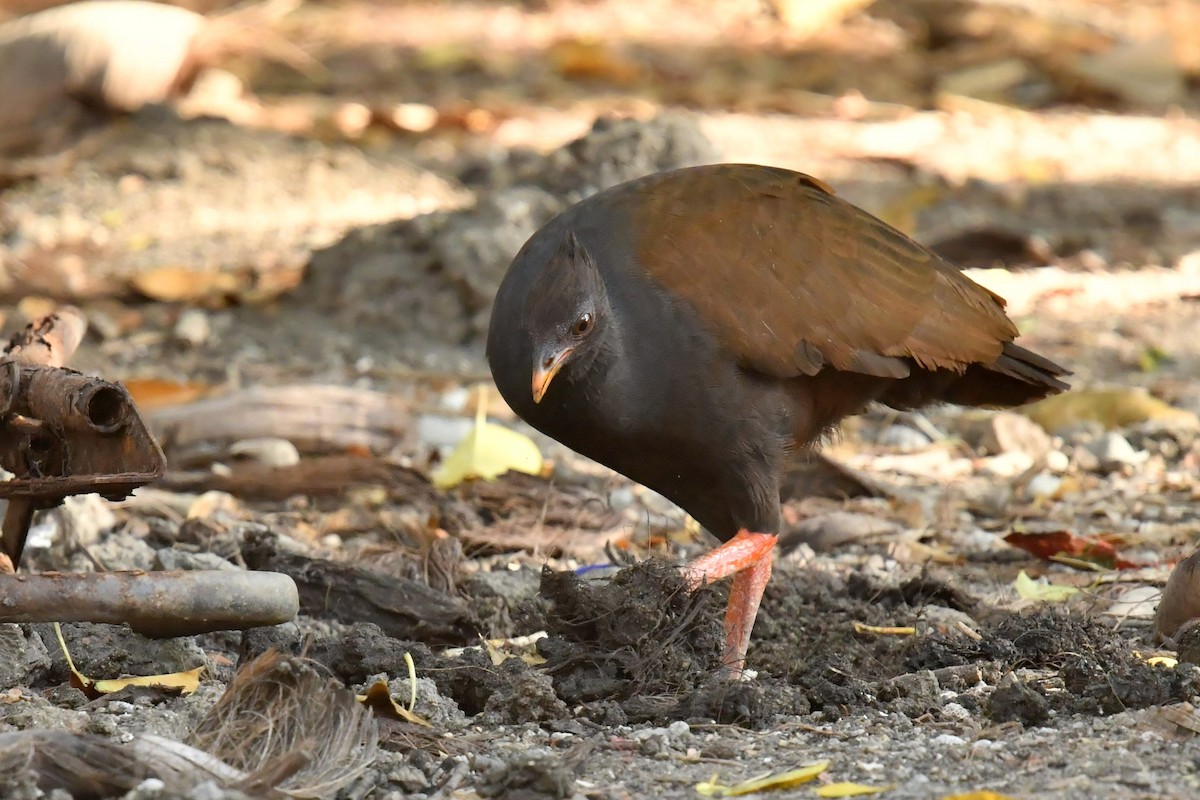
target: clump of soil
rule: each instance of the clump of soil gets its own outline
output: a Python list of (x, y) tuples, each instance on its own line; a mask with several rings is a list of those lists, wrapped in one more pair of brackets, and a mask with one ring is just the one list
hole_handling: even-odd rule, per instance
[(539, 642), (539, 651), (546, 659), (558, 693), (570, 705), (606, 699), (626, 699), (634, 695), (674, 695), (686, 691), (699, 680), (718, 671), (724, 641), (718, 592), (707, 589), (690, 592), (676, 567), (653, 559), (619, 571), (610, 581), (590, 581), (569, 572), (543, 571), (540, 593), (550, 606), (547, 616), (549, 637)]

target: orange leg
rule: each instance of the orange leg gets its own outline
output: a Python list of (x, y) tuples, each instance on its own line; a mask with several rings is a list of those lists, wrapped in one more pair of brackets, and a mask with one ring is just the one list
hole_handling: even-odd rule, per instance
[(692, 562), (684, 570), (684, 577), (694, 589), (705, 584), (734, 574), (725, 619), (726, 645), (723, 661), (734, 679), (742, 674), (750, 636), (763, 594), (771, 573), (772, 553), (777, 537), (773, 534), (753, 533), (743, 530), (732, 539)]

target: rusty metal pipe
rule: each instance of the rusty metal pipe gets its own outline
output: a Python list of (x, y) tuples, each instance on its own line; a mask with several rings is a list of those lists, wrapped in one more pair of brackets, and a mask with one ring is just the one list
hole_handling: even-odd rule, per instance
[(239, 630), (279, 624), (293, 620), (299, 610), (299, 595), (292, 577), (277, 572), (216, 570), (162, 572), (124, 571), (101, 573), (59, 573), (0, 575), (0, 622), (32, 623), (39, 622), (61, 622), (128, 623), (134, 631), (150, 637), (186, 636), (222, 630)]

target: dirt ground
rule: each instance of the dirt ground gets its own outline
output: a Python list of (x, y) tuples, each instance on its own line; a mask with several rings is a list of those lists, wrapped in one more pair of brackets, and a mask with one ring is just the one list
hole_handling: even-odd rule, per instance
[[(138, 687), (95, 698), (74, 687), (52, 626), (0, 624), (0, 791), (6, 797), (274, 797), (268, 787), (182, 770), (157, 785), (137, 763), (147, 736), (204, 746), (234, 765), (232, 746), (199, 739), (238, 669), (271, 649), (291, 658), (291, 676), (319, 675), (316, 717), (344, 686), (361, 692), (381, 678), (427, 724), (381, 715), (330, 786), (291, 795), (349, 798), (692, 798), (713, 777), (727, 785), (828, 760), (817, 780), (761, 796), (814, 797), (819, 787), (852, 781), (891, 797), (1188, 798), (1200, 789), (1200, 654), (1154, 638), (1153, 613), (1172, 567), (1200, 542), (1200, 30), (1189, 2), (881, 1), (817, 23), (791, 3), (650, 1), (370, 3), (305, 3), (278, 28), (326, 67), (320, 78), (243, 54), (223, 66), (245, 83), (256, 115), (236, 123), (157, 108), (103, 122), (63, 153), (0, 159), (0, 313), (6, 334), (62, 301), (82, 307), (91, 328), (70, 366), (126, 383), (169, 458), (166, 478), (118, 504), (87, 495), (36, 517), (24, 570), (273, 569), (293, 575), (301, 589), (302, 616), (278, 627), (169, 639), (147, 639), (120, 625), (62, 625), (76, 668), (93, 679), (205, 668), (198, 690), (185, 696)], [(542, 221), (597, 189), (656, 170), (720, 160), (777, 164), (819, 175), (845, 196), (930, 245), (1007, 299), (1028, 346), (1072, 367), (1077, 390), (1130, 390), (1019, 414), (939, 408), (918, 416), (877, 409), (848, 422), (817, 464), (791, 475), (783, 497), (787, 529), (739, 683), (717, 676), (724, 585), (689, 594), (674, 567), (712, 545), (670, 503), (527, 429), (490, 393), (491, 419), (532, 436), (554, 469), (435, 489), (428, 475), (471, 427), (491, 297), (513, 254)], [(1107, 548), (1052, 561), (1011, 542), (1071, 534)], [(69, 730), (135, 754), (129, 764), (50, 737), (36, 748), (17, 734)], [(1064, 599), (1017, 589), (1021, 575), (1077, 591)], [(420, 132), (381, 113), (400, 106), (438, 121)]]

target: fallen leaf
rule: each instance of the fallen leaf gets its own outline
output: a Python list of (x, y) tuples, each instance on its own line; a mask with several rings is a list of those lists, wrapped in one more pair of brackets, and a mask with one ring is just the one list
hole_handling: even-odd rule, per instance
[(1109, 569), (1124, 569), (1138, 566), (1130, 562), (1119, 558), (1117, 551), (1112, 544), (1099, 540), (1078, 536), (1064, 530), (1040, 533), (1027, 533), (1013, 532), (1005, 536), (1005, 542), (1045, 560), (1056, 560), (1062, 563), (1071, 563), (1069, 559)]
[(1080, 390), (1063, 393), (1020, 408), (1021, 412), (1040, 424), (1046, 431), (1053, 433), (1072, 424), (1090, 421), (1099, 423), (1107, 429), (1123, 428), (1149, 421), (1167, 422), (1190, 427), (1200, 427), (1200, 417), (1191, 412), (1174, 407), (1136, 388)]
[(816, 796), (824, 798), (841, 798), (877, 794), (890, 790), (893, 786), (875, 787), (849, 782), (840, 782), (832, 783), (820, 787), (815, 790)]
[(135, 404), (141, 411), (145, 411), (189, 403), (205, 397), (213, 391), (214, 387), (209, 384), (198, 382), (182, 382), (149, 378), (151, 379), (131, 379), (123, 384), (132, 397)]
[(356, 695), (357, 701), (370, 708), (378, 716), (390, 719), (405, 721), (419, 725), (429, 727), (430, 723), (422, 717), (395, 701), (386, 682), (378, 681), (369, 687), (364, 695)]
[(985, 790), (944, 796), (940, 800), (1017, 800), (1011, 796), (990, 791)]
[(508, 471), (513, 471), (536, 475), (541, 473), (543, 461), (536, 444), (526, 436), (499, 425), (487, 422), (485, 389), (480, 389), (480, 401), (475, 424), (471, 431), (431, 476), (434, 486), (440, 489), (452, 488), (471, 478), (493, 479)]
[(150, 299), (165, 302), (193, 302), (217, 296), (236, 294), (246, 288), (244, 279), (231, 273), (211, 270), (199, 270), (181, 266), (164, 266), (134, 275), (130, 281), (133, 288)]
[(545, 631), (540, 631), (533, 634), (514, 638), (502, 639), (483, 639), (483, 645), (494, 667), (499, 666), (510, 658), (518, 658), (529, 666), (536, 666), (546, 663), (546, 659), (537, 652), (536, 642), (548, 635)]
[(1080, 589), (1076, 587), (1053, 584), (1045, 580), (1034, 580), (1022, 569), (1013, 584), (1018, 595), (1023, 599), (1040, 602), (1063, 602), (1078, 593)]
[(601, 40), (570, 39), (555, 43), (549, 50), (549, 57), (559, 72), (566, 78), (600, 80), (619, 85), (631, 85), (637, 81), (641, 71), (639, 65), (618, 51), (611, 43)]
[(160, 689), (167, 692), (182, 695), (192, 694), (198, 689), (200, 676), (204, 670), (203, 666), (184, 672), (147, 676), (132, 676), (115, 679), (94, 680), (85, 676), (76, 669), (59, 626), (56, 622), (54, 628), (71, 675), (70, 684), (81, 691), (92, 700), (102, 695), (119, 691), (130, 686), (139, 686)]
[(809, 782), (830, 767), (830, 761), (822, 761), (799, 769), (754, 779), (729, 786), (719, 784), (715, 774), (711, 780), (699, 783), (696, 787), (697, 792), (706, 796), (738, 796), (762, 792), (786, 789)]
[(1160, 653), (1144, 654), (1137, 650), (1133, 651), (1134, 656), (1151, 666), (1162, 666), (1169, 669), (1175, 668), (1178, 664), (1178, 659), (1173, 656)]

